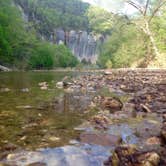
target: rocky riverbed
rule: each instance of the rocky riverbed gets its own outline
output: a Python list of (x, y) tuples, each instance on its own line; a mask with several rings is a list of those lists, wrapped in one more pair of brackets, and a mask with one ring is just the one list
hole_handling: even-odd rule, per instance
[[(166, 160), (165, 158), (166, 154), (166, 70), (152, 70), (142, 69), (134, 70), (122, 69), (95, 73), (87, 73), (75, 78), (64, 77), (64, 79), (56, 84), (57, 88), (64, 90), (64, 95), (58, 98), (54, 99), (51, 103), (42, 105), (41, 108), (50, 108), (58, 112), (65, 112), (67, 111), (76, 113), (91, 114), (91, 115), (88, 119), (83, 121), (80, 125), (74, 128), (79, 134), (65, 146), (61, 147), (36, 149), (36, 151), (25, 151), (9, 147), (10, 152), (1, 157), (1, 165), (34, 166), (41, 166), (45, 165), (52, 166), (78, 166), (99, 166), (103, 165), (112, 166), (166, 166)], [(58, 138), (52, 137), (52, 141), (57, 141)]]

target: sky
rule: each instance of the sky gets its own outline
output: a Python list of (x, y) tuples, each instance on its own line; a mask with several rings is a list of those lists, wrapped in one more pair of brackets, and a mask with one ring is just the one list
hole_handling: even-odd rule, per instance
[(82, 1), (90, 3), (90, 4), (99, 6), (107, 10), (108, 11), (110, 11), (116, 13), (118, 10), (119, 12), (121, 8), (122, 9), (121, 12), (123, 11), (123, 13), (128, 14), (132, 14), (136, 11), (135, 8), (129, 5), (121, 4), (120, 6), (117, 2), (117, 0), (82, 0)]

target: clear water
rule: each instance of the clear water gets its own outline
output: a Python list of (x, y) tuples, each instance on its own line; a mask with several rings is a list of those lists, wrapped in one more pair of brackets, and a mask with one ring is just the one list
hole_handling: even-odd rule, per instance
[[(15, 144), (28, 149), (33, 149), (47, 147), (55, 147), (65, 145), (72, 139), (77, 137), (79, 133), (73, 129), (76, 125), (80, 124), (85, 115), (79, 113), (65, 112), (58, 112), (54, 110), (47, 106), (56, 98), (63, 95), (63, 91), (56, 88), (56, 82), (60, 81), (66, 76), (72, 77), (75, 74), (68, 72), (10, 72), (8, 73), (0, 73), (0, 137), (0, 145), (1, 147), (6, 144), (9, 143)], [(47, 90), (41, 90), (38, 84), (41, 82), (47, 82), (49, 86)], [(56, 141), (52, 141), (52, 137), (56, 137), (60, 139)]]

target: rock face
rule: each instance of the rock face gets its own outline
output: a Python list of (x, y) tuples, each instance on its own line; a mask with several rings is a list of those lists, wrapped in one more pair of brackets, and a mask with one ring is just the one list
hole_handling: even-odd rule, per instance
[(80, 61), (85, 60), (88, 62), (90, 62), (95, 63), (97, 59), (99, 51), (100, 44), (101, 45), (102, 45), (104, 41), (104, 37), (102, 36), (97, 37), (90, 33), (89, 34), (85, 31), (77, 31), (73, 30), (69, 31), (65, 31), (61, 29), (57, 30), (56, 31), (56, 43), (59, 44), (65, 44), (70, 48), (72, 52)]
[[(96, 36), (86, 31), (89, 31), (84, 29), (84, 31), (80, 30), (74, 30), (74, 28), (68, 28), (71, 30), (63, 30), (67, 28), (65, 27), (58, 28), (56, 27), (49, 27), (45, 26), (49, 29), (36, 29), (38, 35), (41, 39), (46, 40), (52, 43), (57, 44), (64, 44), (69, 48), (70, 48), (73, 54), (81, 61), (83, 60), (87, 62), (95, 63), (100, 52), (101, 45), (102, 45), (105, 39), (106, 38), (102, 35)], [(34, 24), (38, 24), (42, 26), (44, 21), (42, 17), (31, 11), (30, 10), (27, 6), (26, 1), (24, 3), (20, 3), (20, 2), (16, 0), (16, 5), (20, 10), (22, 14), (22, 17), (25, 22), (34, 22)]]

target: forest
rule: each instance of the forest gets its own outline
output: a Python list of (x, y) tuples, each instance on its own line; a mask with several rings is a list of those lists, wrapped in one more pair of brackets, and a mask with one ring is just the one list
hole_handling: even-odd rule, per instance
[[(50, 69), (58, 67), (72, 67), (81, 66), (77, 58), (65, 44), (62, 46), (51, 43), (49, 37), (53, 34), (56, 41), (55, 29), (61, 28), (65, 31), (75, 30), (78, 31), (86, 31), (96, 36), (101, 35), (105, 37), (104, 43), (100, 47), (100, 51), (96, 63), (96, 68), (109, 68), (132, 67), (149, 67), (147, 66), (165, 67), (166, 47), (165, 43), (166, 37), (166, 31), (165, 27), (166, 23), (166, 13), (164, 1), (151, 1), (147, 6), (141, 1), (134, 4), (127, 2), (131, 6), (136, 8), (136, 12), (132, 14), (128, 15), (120, 11), (114, 12), (110, 12), (98, 6), (94, 6), (79, 0), (60, 1), (56, 0), (47, 0), (43, 1), (35, 0), (7, 0), (0, 2), (0, 64), (9, 67), (23, 69), (41, 69), (45, 68)], [(26, 14), (27, 20), (23, 17), (23, 12)], [(117, 2), (118, 3), (122, 3), (121, 1)], [(44, 41), (42, 38), (44, 35)], [(147, 11), (143, 13), (142, 11)]]

